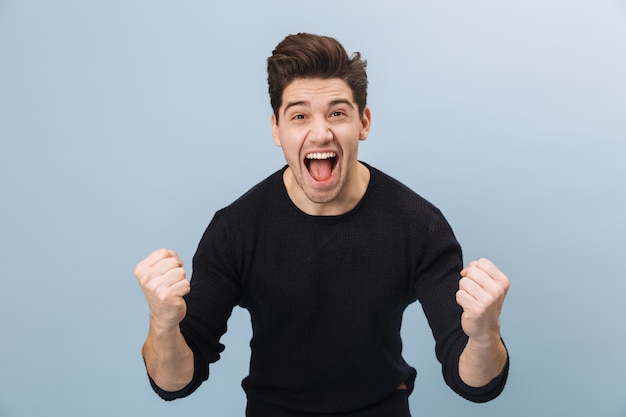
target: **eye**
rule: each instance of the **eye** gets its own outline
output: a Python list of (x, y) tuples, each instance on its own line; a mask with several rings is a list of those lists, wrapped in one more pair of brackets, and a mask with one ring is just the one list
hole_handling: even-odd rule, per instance
[(302, 120), (304, 119), (304, 115), (300, 114), (297, 114), (292, 117), (292, 120)]
[(331, 113), (331, 117), (341, 117), (345, 115), (345, 113), (341, 111), (334, 111)]

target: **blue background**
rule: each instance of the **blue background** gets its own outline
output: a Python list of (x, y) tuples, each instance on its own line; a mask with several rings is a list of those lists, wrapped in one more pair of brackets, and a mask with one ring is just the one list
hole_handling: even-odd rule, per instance
[(411, 402), (414, 415), (513, 416), (626, 416), (626, 313), (624, 272), (626, 221), (626, 2), (605, 0), (449, 1), (240, 1), (0, 0), (0, 416), (126, 416), (243, 415), (245, 399), (239, 384), (247, 369), (250, 333), (247, 312), (236, 308), (223, 341), (227, 348), (208, 381), (191, 398), (164, 403), (150, 390), (139, 353), (148, 325), (148, 309), (132, 272), (134, 265), (156, 247), (176, 248), (188, 266), (200, 236), (213, 214), (284, 163), (281, 151), (272, 144), (264, 59), (286, 34), (305, 31), (335, 36), (349, 52), (360, 51), (368, 61), (373, 128), (369, 139), (361, 144), (361, 158), (394, 176), (443, 209), (462, 244), (467, 259), (489, 256), (509, 275), (512, 285), (502, 317), (503, 333), (511, 354), (511, 373), (506, 391), (494, 402), (474, 406), (446, 388), (434, 357), (432, 337), (417, 304), (407, 310), (403, 330), (406, 359), (420, 372)]

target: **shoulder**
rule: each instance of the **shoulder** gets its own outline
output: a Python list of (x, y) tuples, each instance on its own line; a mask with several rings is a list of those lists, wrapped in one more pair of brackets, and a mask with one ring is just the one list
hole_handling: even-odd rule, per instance
[(250, 241), (263, 222), (281, 203), (281, 189), (283, 168), (273, 173), (252, 187), (233, 202), (215, 212), (203, 234), (198, 247), (198, 253), (203, 253), (214, 247), (219, 251), (232, 254), (240, 253), (233, 248), (241, 243)]
[(229, 205), (219, 210), (216, 215), (231, 218), (249, 218), (253, 215), (258, 213), (265, 208), (270, 208), (271, 204), (275, 204), (281, 200), (281, 195), (285, 192), (283, 186), (282, 178), (285, 167), (273, 173), (252, 187)]
[(410, 215), (431, 216), (438, 217), (442, 216), (441, 212), (436, 206), (399, 180), (370, 165), (365, 164), (370, 171), (371, 178), (370, 189), (373, 198), (377, 200), (377, 203), (387, 211), (393, 212), (397, 215)]

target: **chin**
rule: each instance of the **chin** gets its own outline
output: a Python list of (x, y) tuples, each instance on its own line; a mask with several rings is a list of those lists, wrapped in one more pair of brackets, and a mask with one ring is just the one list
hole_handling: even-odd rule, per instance
[(334, 202), (337, 197), (336, 193), (328, 192), (313, 192), (309, 191), (304, 193), (310, 201), (317, 204), (328, 204)]

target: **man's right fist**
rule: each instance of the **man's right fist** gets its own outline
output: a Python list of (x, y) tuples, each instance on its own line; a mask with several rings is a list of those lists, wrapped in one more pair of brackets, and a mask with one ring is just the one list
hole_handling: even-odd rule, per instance
[(134, 272), (136, 277), (148, 303), (150, 310), (151, 325), (164, 330), (168, 330), (179, 325), (186, 313), (186, 304), (183, 298), (190, 290), (190, 283), (186, 279), (186, 274), (183, 268), (183, 263), (174, 250), (157, 249), (136, 265)]

